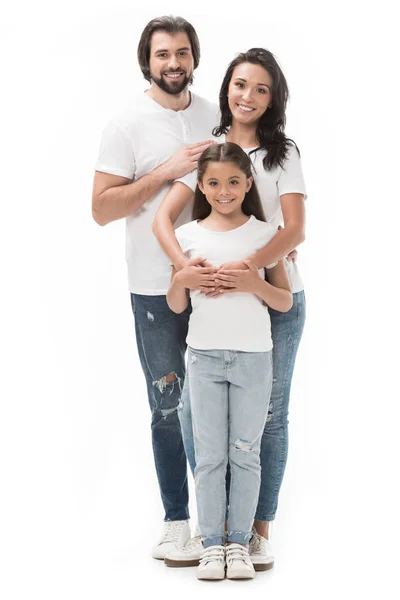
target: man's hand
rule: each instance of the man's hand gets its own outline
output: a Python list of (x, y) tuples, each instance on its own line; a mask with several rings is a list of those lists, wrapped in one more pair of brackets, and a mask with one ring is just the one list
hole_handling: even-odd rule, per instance
[(199, 158), (203, 151), (211, 145), (216, 143), (212, 140), (207, 140), (205, 141), (199, 142), (185, 147), (176, 152), (172, 157), (160, 166), (165, 177), (169, 182), (183, 176), (197, 168), (197, 163)]
[(222, 287), (218, 287), (218, 293), (221, 294), (236, 292), (245, 292), (256, 293), (262, 279), (259, 274), (257, 267), (251, 260), (245, 260), (242, 262), (246, 265), (246, 269), (220, 269), (215, 277), (216, 282)]
[(218, 269), (207, 263), (205, 258), (195, 258), (197, 259), (192, 259), (180, 270), (174, 275), (179, 277), (180, 281), (185, 288), (207, 292), (214, 291), (215, 287), (215, 274)]

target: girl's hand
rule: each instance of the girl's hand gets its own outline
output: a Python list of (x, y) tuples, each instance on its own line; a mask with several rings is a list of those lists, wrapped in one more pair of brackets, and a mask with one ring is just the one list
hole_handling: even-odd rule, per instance
[(246, 269), (228, 269), (224, 268), (219, 270), (215, 275), (215, 281), (217, 285), (221, 285), (216, 292), (218, 291), (218, 295), (221, 294), (236, 292), (247, 292), (256, 293), (257, 290), (262, 279), (259, 274), (257, 266), (250, 260), (244, 260), (242, 264), (246, 265)]

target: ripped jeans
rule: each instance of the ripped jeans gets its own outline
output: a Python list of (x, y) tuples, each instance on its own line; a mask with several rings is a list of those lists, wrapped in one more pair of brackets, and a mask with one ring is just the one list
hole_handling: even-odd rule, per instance
[(229, 498), (227, 541), (244, 544), (249, 542), (259, 494), (261, 469), (260, 464), (260, 446), (265, 424), (272, 385), (272, 352), (245, 352), (221, 350), (196, 350), (188, 348), (188, 379), (191, 404), (194, 445), (196, 460), (195, 483), (199, 525), (205, 547), (224, 543), (224, 534), (226, 514), (226, 471), (229, 462), (231, 475)]
[(151, 411), (151, 422), (153, 453), (160, 492), (165, 512), (165, 521), (185, 520), (189, 518), (186, 456), (184, 449), (180, 424), (177, 411), (185, 376), (185, 364), (186, 338), (191, 307), (179, 315), (172, 312), (167, 304), (165, 295), (153, 296), (131, 294), (131, 302), (134, 315), (137, 346), (142, 369), (146, 379), (149, 403)]

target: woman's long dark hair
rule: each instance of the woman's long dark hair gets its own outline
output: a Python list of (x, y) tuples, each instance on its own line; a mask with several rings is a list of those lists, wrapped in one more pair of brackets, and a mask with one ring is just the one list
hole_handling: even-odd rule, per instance
[(279, 165), (282, 168), (287, 157), (290, 146), (294, 145), (299, 153), (296, 144), (285, 135), (284, 131), (286, 123), (286, 109), (289, 93), (287, 82), (283, 73), (273, 54), (268, 50), (261, 48), (252, 48), (244, 53), (240, 53), (229, 65), (220, 88), (219, 101), (221, 116), (220, 125), (213, 130), (213, 135), (218, 137), (227, 132), (232, 123), (232, 114), (229, 108), (228, 99), (228, 91), (233, 72), (236, 66), (243, 63), (257, 64), (264, 68), (272, 78), (272, 97), (271, 106), (267, 109), (258, 122), (256, 134), (259, 145), (257, 149), (253, 150), (250, 154), (261, 148), (267, 152), (262, 164), (267, 171)]
[[(201, 155), (198, 161), (198, 181), (202, 184), (207, 167), (210, 162), (217, 163), (223, 163), (232, 162), (245, 174), (247, 178), (253, 177), (251, 161), (245, 151), (237, 144), (228, 142), (223, 144), (216, 144), (208, 147)], [(252, 186), (246, 194), (242, 206), (243, 213), (249, 216), (254, 215), (259, 221), (266, 221), (259, 194), (256, 186), (253, 180)], [(211, 214), (211, 206), (197, 184), (195, 192), (192, 216), (193, 220), (204, 219)]]

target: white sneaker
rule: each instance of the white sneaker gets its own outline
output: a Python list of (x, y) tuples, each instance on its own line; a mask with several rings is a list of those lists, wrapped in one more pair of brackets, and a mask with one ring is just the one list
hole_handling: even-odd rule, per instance
[(185, 567), (198, 566), (201, 555), (204, 549), (201, 539), (201, 535), (199, 534), (188, 541), (188, 542), (184, 548), (168, 552), (164, 560), (165, 564), (170, 567)]
[(233, 543), (226, 546), (226, 558), (227, 570), (226, 575), (228, 579), (251, 579), (255, 577), (255, 571), (247, 548), (237, 543)]
[(225, 547), (221, 545), (216, 545), (204, 548), (200, 558), (200, 563), (197, 572), (197, 578), (207, 580), (220, 580), (225, 578)]
[(273, 557), (271, 546), (269, 541), (257, 533), (253, 527), (253, 536), (250, 541), (249, 546), (249, 550), (250, 558), (256, 571), (262, 571), (270, 569), (274, 566), (274, 555)]
[(180, 521), (166, 521), (164, 524), (164, 532), (158, 544), (152, 549), (152, 558), (163, 560), (167, 553), (183, 548), (190, 538), (190, 530), (188, 520), (182, 520)]

